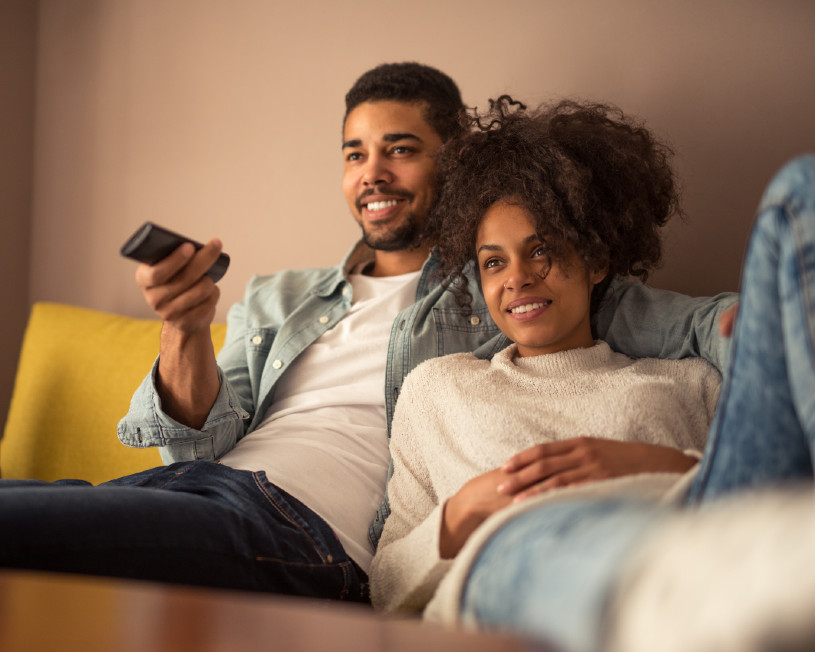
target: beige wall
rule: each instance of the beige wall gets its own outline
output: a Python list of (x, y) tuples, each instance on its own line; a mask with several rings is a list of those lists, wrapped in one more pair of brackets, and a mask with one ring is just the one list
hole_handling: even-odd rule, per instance
[(29, 298), (29, 241), (32, 193), (35, 71), (37, 4), (28, 0), (0, 0), (0, 125), (0, 214), (2, 218), (0, 241), (0, 258), (3, 275), (0, 281), (0, 304), (3, 308), (0, 332), (0, 434), (4, 423), (21, 341), (27, 315)]
[(340, 128), (344, 93), (362, 71), (382, 61), (417, 60), (438, 66), (458, 80), (467, 103), (483, 106), (487, 98), (507, 91), (532, 102), (563, 95), (611, 101), (641, 116), (676, 146), (689, 219), (669, 226), (666, 264), (654, 284), (698, 295), (736, 289), (743, 247), (762, 186), (781, 162), (815, 146), (815, 4), (806, 0), (672, 0), (562, 1), (548, 0), (459, 1), (417, 0), (409, 3), (243, 0), (40, 0), (34, 202), (31, 218), (30, 301), (48, 299), (141, 316), (148, 314), (132, 279), (134, 265), (116, 254), (123, 239), (144, 220), (153, 220), (198, 238), (221, 237), (234, 265), (222, 283), (221, 320), (251, 273), (331, 263), (339, 259), (358, 234), (340, 192)]

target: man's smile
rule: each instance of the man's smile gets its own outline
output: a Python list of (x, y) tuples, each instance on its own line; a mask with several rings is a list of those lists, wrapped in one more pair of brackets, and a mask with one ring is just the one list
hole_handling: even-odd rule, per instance
[(386, 191), (375, 188), (363, 192), (357, 200), (356, 205), (360, 215), (375, 221), (383, 220), (391, 217), (398, 212), (400, 206), (406, 202), (412, 201), (413, 197), (412, 193), (405, 191), (390, 190)]

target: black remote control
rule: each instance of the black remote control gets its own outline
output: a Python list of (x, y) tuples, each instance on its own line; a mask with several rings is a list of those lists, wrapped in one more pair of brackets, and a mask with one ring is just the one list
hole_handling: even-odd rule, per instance
[[(151, 265), (156, 263), (172, 253), (177, 247), (186, 242), (193, 244), (197, 251), (203, 247), (201, 243), (150, 222), (146, 222), (134, 233), (120, 249), (120, 253), (124, 256)], [(229, 265), (230, 259), (227, 254), (221, 253), (219, 257), (206, 273), (214, 282), (219, 281), (225, 274)]]

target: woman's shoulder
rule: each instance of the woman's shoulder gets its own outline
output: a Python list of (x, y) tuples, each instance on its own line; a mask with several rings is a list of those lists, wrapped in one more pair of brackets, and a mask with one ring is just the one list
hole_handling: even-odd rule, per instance
[(479, 368), (488, 369), (490, 362), (475, 357), (472, 353), (455, 353), (429, 359), (416, 366), (407, 376), (405, 382), (416, 382), (420, 379), (437, 378), (444, 380), (448, 374), (464, 371), (475, 371)]
[(719, 375), (718, 369), (705, 359), (700, 357), (688, 357), (679, 359), (643, 358), (634, 360), (633, 364), (643, 370), (651, 370), (655, 372), (664, 372), (683, 373), (697, 375)]

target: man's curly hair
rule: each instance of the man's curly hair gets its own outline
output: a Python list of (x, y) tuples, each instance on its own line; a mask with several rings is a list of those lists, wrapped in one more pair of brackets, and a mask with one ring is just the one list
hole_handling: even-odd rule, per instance
[(552, 261), (563, 260), (573, 249), (589, 270), (609, 269), (605, 280), (594, 289), (593, 308), (614, 277), (631, 275), (645, 279), (661, 260), (660, 229), (679, 208), (678, 189), (671, 166), (672, 150), (647, 130), (612, 105), (565, 100), (530, 110), (506, 95), (491, 101), (489, 111), (474, 116), (475, 129), (444, 144), (438, 155), (437, 168), (438, 200), (428, 223), (428, 236), (439, 244), (443, 276), (465, 307), (472, 304), (464, 270), (475, 257), (477, 229), (485, 213), (496, 202), (503, 199), (524, 207), (531, 215), (538, 235), (546, 245)]
[(458, 86), (449, 76), (435, 68), (415, 62), (382, 64), (362, 74), (345, 96), (346, 111), (343, 121), (343, 127), (348, 116), (353, 109), (364, 102), (393, 101), (415, 104), (425, 103), (423, 117), (444, 141), (462, 133), (465, 122), (462, 118), (466, 112)]

